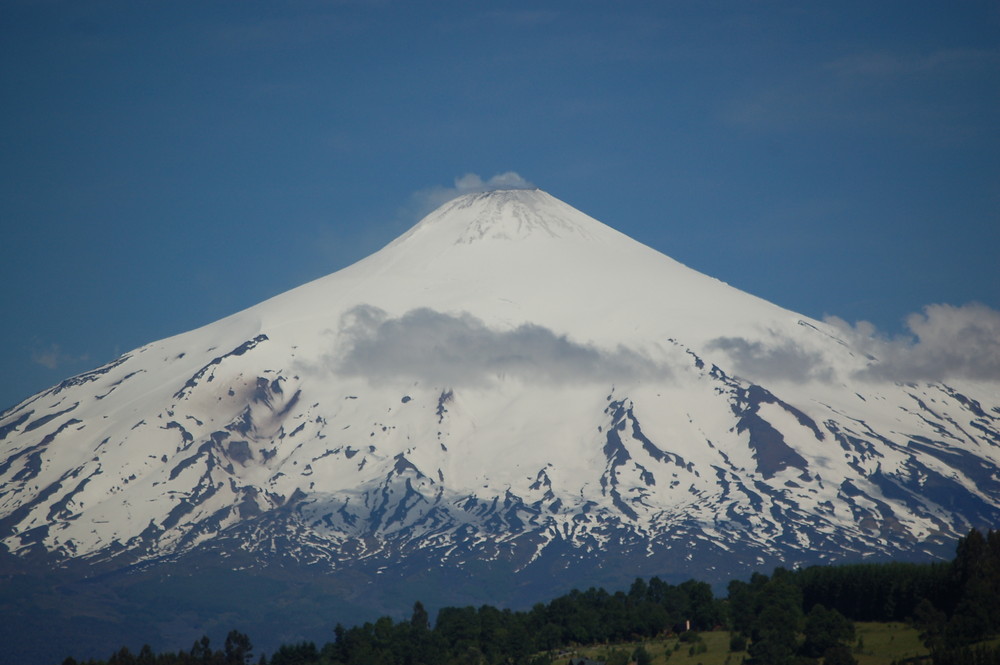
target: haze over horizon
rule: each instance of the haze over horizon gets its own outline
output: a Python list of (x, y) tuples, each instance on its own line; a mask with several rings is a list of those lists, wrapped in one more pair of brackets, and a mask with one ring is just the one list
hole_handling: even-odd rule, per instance
[[(808, 317), (839, 317), (861, 336), (909, 336), (924, 345), (923, 364), (906, 367), (933, 378), (942, 363), (1000, 379), (1000, 272), (995, 261), (1000, 229), (1000, 11), (995, 3), (848, 3), (805, 9), (793, 2), (711, 4), (502, 3), (486, 9), (461, 3), (303, 2), (281, 7), (267, 3), (81, 3), (15, 1), (0, 10), (0, 82), (3, 86), (0, 275), (3, 281), (0, 409), (145, 343), (196, 328), (359, 260), (394, 239), (437, 204), (465, 191), (530, 183), (685, 265)], [(882, 341), (887, 347), (906, 355), (914, 344)]]

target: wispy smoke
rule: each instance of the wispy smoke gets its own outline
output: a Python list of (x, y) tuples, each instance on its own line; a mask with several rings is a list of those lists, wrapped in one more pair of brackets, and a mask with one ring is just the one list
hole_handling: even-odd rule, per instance
[(481, 176), (471, 173), (455, 178), (453, 187), (436, 187), (416, 192), (413, 197), (416, 212), (420, 217), (443, 204), (463, 194), (488, 191), (499, 189), (533, 189), (534, 185), (515, 172), (509, 171), (494, 176), (484, 181)]
[(379, 308), (361, 305), (345, 314), (339, 341), (345, 345), (343, 353), (334, 361), (334, 370), (341, 374), (363, 376), (374, 382), (406, 377), (442, 386), (483, 385), (505, 376), (546, 383), (589, 382), (616, 382), (639, 379), (666, 378), (667, 369), (628, 349), (604, 350), (576, 343), (541, 326), (526, 324), (512, 330), (494, 330), (469, 314), (452, 315), (424, 308), (412, 310), (398, 318), (391, 318)]
[(873, 356), (876, 360), (866, 369), (857, 375), (862, 378), (902, 381), (940, 381), (959, 378), (993, 381), (1000, 381), (1000, 312), (980, 304), (957, 306), (935, 304), (926, 306), (921, 313), (914, 313), (907, 317), (906, 324), (912, 336), (890, 339), (880, 335), (873, 325), (863, 321), (853, 325), (835, 317), (827, 317), (827, 323), (837, 327), (853, 346)]
[(39, 350), (37, 349), (31, 352), (31, 360), (35, 363), (49, 369), (57, 369), (61, 366), (88, 361), (88, 355), (74, 356), (63, 352), (60, 345), (53, 343), (47, 348)]
[(489, 180), (485, 181), (477, 174), (469, 173), (455, 180), (455, 189), (458, 194), (487, 191), (499, 189), (529, 189), (535, 186), (515, 172), (509, 171), (492, 176)]

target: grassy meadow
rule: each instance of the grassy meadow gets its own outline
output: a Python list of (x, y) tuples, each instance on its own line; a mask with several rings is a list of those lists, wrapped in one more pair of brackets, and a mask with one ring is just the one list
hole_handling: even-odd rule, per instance
[[(701, 642), (680, 642), (677, 636), (645, 641), (603, 646), (583, 647), (571, 653), (565, 653), (553, 661), (555, 665), (566, 665), (571, 659), (575, 662), (580, 658), (604, 661), (616, 650), (626, 652), (630, 655), (640, 644), (644, 644), (647, 651), (652, 657), (653, 665), (740, 665), (746, 656), (746, 652), (729, 652), (730, 635), (728, 631), (700, 632)], [(921, 642), (915, 629), (902, 623), (870, 623), (856, 622), (856, 643), (854, 654), (860, 665), (890, 665), (894, 662), (918, 656), (927, 656), (928, 652)]]

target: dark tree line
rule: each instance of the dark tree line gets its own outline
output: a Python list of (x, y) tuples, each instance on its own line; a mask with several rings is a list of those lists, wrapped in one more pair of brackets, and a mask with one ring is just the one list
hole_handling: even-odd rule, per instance
[[(1000, 632), (1000, 531), (983, 534), (974, 530), (959, 542), (954, 562), (943, 564), (876, 564), (815, 567), (793, 572), (778, 567), (770, 577), (755, 573), (749, 581), (732, 581), (725, 600), (715, 598), (709, 584), (692, 580), (674, 586), (655, 577), (647, 581), (638, 578), (628, 590), (611, 593), (603, 589), (576, 590), (523, 612), (484, 606), (441, 608), (432, 626), (428, 612), (418, 601), (407, 621), (385, 617), (353, 627), (335, 626), (333, 640), (320, 648), (310, 642), (282, 646), (268, 658), (262, 654), (256, 662), (262, 665), (444, 665), (473, 662), (489, 665), (547, 665), (550, 651), (568, 646), (645, 640), (669, 632), (693, 636), (693, 632), (725, 627), (733, 632), (731, 650), (748, 652), (748, 663), (783, 665), (823, 662), (827, 665), (854, 664), (850, 648), (855, 638), (853, 621), (913, 621), (938, 665), (957, 663), (1000, 665), (1000, 649), (973, 645)], [(154, 655), (148, 645), (134, 655), (125, 647), (105, 661), (93, 660), (78, 664), (70, 657), (64, 665), (247, 665), (254, 662), (249, 637), (232, 630), (222, 649), (213, 650), (207, 637), (195, 642), (191, 650)]]
[[(920, 629), (924, 642), (935, 656), (935, 662), (993, 663), (1000, 653), (982, 655), (990, 649), (968, 647), (1000, 632), (1000, 531), (989, 530), (985, 535), (976, 529), (958, 542), (955, 559), (950, 563), (928, 564), (893, 563), (809, 568), (792, 574), (803, 592), (804, 606), (819, 602), (858, 621), (910, 621)], [(945, 652), (962, 650), (965, 659), (950, 659)]]
[[(447, 607), (440, 610), (433, 625), (422, 603), (416, 602), (410, 619), (396, 622), (390, 616), (349, 628), (338, 624), (334, 630), (334, 640), (319, 648), (312, 642), (284, 645), (269, 657), (261, 656), (257, 662), (269, 665), (443, 665), (465, 663), (544, 665), (550, 661), (544, 652), (568, 645), (602, 643), (649, 638), (670, 630), (709, 630), (725, 623), (724, 603), (715, 597), (709, 584), (692, 580), (674, 586), (654, 577), (648, 581), (637, 579), (627, 592), (610, 593), (603, 589), (575, 590), (546, 604), (538, 603), (530, 610), (517, 612), (485, 605), (478, 607)], [(148, 646), (135, 655), (125, 647), (105, 661), (92, 660), (81, 664), (68, 658), (65, 665), (233, 665), (251, 662), (252, 646), (242, 633), (232, 631), (223, 650), (212, 651), (208, 638), (202, 638), (188, 651), (153, 655)]]
[(951, 564), (947, 580), (950, 587), (947, 593), (936, 599), (926, 598), (917, 603), (913, 616), (914, 622), (921, 631), (921, 636), (934, 655), (936, 663), (946, 664), (962, 662), (971, 665), (1000, 664), (1000, 647), (969, 647), (973, 644), (1000, 633), (1000, 531), (990, 530), (985, 536), (974, 529), (959, 542), (955, 559)]
[[(702, 582), (690, 581), (674, 586), (654, 577), (650, 581), (636, 580), (628, 592), (610, 593), (602, 589), (575, 590), (546, 604), (536, 604), (531, 610), (519, 612), (487, 606), (440, 609), (433, 627), (429, 625), (427, 611), (417, 602), (410, 620), (396, 623), (387, 617), (349, 629), (337, 625), (335, 640), (317, 651), (318, 659), (311, 661), (286, 659), (279, 650), (272, 658), (269, 665), (288, 665), (308, 662), (335, 665), (406, 665), (462, 663), (519, 663), (539, 665), (550, 661), (544, 652), (568, 645), (616, 642), (653, 637), (675, 627), (690, 626), (692, 630), (708, 630), (723, 623), (724, 605), (714, 597), (710, 586)], [(311, 645), (300, 645), (299, 650), (312, 650)]]
[(90, 660), (79, 662), (70, 657), (63, 661), (63, 665), (247, 665), (251, 663), (253, 647), (248, 636), (234, 629), (227, 635), (223, 649), (213, 650), (208, 636), (195, 641), (190, 650), (171, 653), (154, 654), (149, 645), (145, 645), (134, 655), (127, 647), (123, 647), (112, 654), (108, 660)]
[(972, 531), (958, 542), (955, 559), (949, 563), (921, 564), (895, 563), (828, 566), (819, 566), (791, 572), (778, 568), (771, 578), (757, 574), (748, 582), (731, 581), (728, 596), (729, 627), (744, 637), (749, 644), (750, 662), (783, 665), (823, 655), (825, 663), (853, 662), (847, 646), (853, 638), (852, 621), (912, 622), (920, 631), (936, 665), (959, 663), (1000, 665), (1000, 647), (971, 646), (1000, 633), (1000, 531)]
[(728, 588), (729, 628), (736, 634), (731, 644), (733, 650), (742, 650), (748, 643), (749, 663), (772, 665), (789, 665), (802, 662), (815, 662), (821, 656), (828, 665), (855, 663), (849, 649), (854, 637), (854, 624), (839, 611), (818, 602), (806, 604), (804, 591), (797, 583), (796, 574), (779, 567), (771, 577), (755, 574), (749, 582), (732, 581)]
[(952, 565), (947, 563), (917, 564), (895, 562), (880, 564), (864, 564), (829, 566), (817, 566), (797, 571), (792, 574), (794, 583), (802, 590), (804, 608), (820, 603), (858, 621), (905, 621), (913, 616), (914, 610), (921, 601), (927, 599), (937, 606), (942, 607), (950, 603), (953, 592), (951, 580)]

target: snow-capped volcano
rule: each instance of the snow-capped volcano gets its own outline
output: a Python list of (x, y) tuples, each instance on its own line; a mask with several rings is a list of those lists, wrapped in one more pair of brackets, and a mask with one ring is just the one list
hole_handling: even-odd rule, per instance
[(118, 566), (159, 561), (198, 552), (262, 563), (276, 558), (339, 569), (364, 563), (385, 568), (409, 559), (461, 566), (470, 561), (504, 561), (525, 574), (559, 556), (599, 568), (610, 556), (661, 575), (695, 570), (702, 579), (775, 561), (788, 563), (934, 551), (975, 526), (995, 525), (1000, 517), (1000, 400), (992, 384), (898, 384), (857, 378), (881, 361), (853, 347), (834, 326), (795, 314), (688, 268), (538, 190), (502, 190), (463, 196), (442, 206), (383, 249), (356, 264), (199, 329), (147, 345), (26, 400), (0, 415), (0, 539), (9, 552)]

